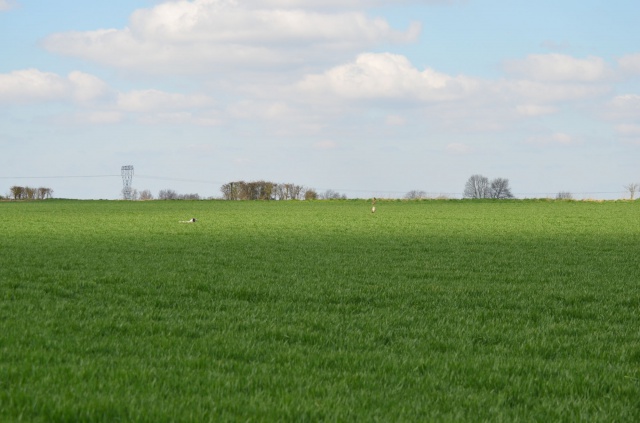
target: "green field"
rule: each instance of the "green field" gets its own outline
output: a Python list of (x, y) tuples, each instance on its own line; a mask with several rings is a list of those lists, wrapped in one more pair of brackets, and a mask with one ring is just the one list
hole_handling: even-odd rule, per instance
[[(375, 215), (365, 200), (295, 202), (158, 201), (55, 201), (0, 203), (0, 422), (55, 422), (358, 421), (620, 421), (640, 421), (640, 202), (508, 201), (379, 201)], [(177, 223), (192, 217), (200, 220), (194, 224)]]

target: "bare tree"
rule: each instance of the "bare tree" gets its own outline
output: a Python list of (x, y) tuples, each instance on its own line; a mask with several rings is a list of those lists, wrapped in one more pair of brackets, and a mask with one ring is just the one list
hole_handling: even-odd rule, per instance
[(166, 189), (164, 190), (160, 190), (158, 196), (159, 200), (173, 200), (178, 199), (178, 195), (175, 190)]
[(330, 189), (329, 189), (319, 196), (322, 199), (347, 199), (346, 195), (342, 194)]
[(150, 190), (146, 189), (139, 193), (139, 200), (145, 201), (154, 199), (153, 195)]
[(573, 199), (573, 195), (569, 192), (565, 191), (561, 191), (556, 195), (556, 199), (561, 200), (571, 200)]
[(491, 190), (490, 184), (488, 178), (478, 174), (475, 174), (470, 177), (466, 183), (463, 195), (465, 199), (466, 198), (479, 199), (486, 198), (490, 198)]
[(640, 191), (640, 184), (638, 183), (631, 183), (627, 185), (626, 184), (625, 189), (629, 192), (630, 196), (630, 200), (634, 200), (636, 192)]
[(286, 200), (293, 200), (300, 199), (304, 190), (303, 186), (290, 183), (283, 184), (277, 184), (277, 190), (279, 199)]
[(227, 200), (239, 200), (240, 198), (239, 199), (238, 187), (235, 182), (232, 182), (222, 185), (221, 190), (224, 199)]
[(500, 199), (506, 199), (515, 198), (511, 192), (509, 185), (509, 180), (505, 178), (495, 178), (491, 183), (490, 194), (491, 198)]
[(420, 199), (424, 199), (427, 198), (427, 194), (425, 191), (419, 190), (412, 190), (405, 194), (404, 198), (410, 200)]

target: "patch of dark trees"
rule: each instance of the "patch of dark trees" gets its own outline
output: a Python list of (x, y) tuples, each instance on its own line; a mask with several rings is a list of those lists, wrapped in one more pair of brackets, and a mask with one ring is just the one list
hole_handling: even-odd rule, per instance
[(10, 189), (10, 198), (14, 200), (42, 200), (52, 198), (53, 192), (52, 188), (47, 188), (43, 187), (35, 188), (27, 186), (12, 186)]
[(290, 183), (278, 183), (262, 180), (249, 182), (243, 181), (237, 181), (226, 183), (220, 187), (224, 200), (304, 200), (327, 199), (346, 199), (346, 195), (336, 192), (332, 190), (328, 190), (323, 193), (318, 193), (314, 188), (307, 188), (301, 185)]

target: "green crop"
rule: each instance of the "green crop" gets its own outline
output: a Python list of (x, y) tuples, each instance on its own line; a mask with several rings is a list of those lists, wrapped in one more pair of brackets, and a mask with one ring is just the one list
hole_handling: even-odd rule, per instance
[[(276, 421), (639, 421), (640, 415), (640, 202), (506, 201), (378, 201), (375, 215), (366, 201), (257, 202), (209, 201), (55, 201), (0, 203), (0, 422), (135, 421), (143, 422)], [(197, 223), (178, 223), (195, 216)]]

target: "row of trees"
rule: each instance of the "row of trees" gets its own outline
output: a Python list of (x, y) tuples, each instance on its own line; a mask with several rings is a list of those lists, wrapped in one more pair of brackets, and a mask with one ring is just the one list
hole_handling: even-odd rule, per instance
[[(180, 194), (173, 190), (169, 189), (165, 189), (159, 191), (157, 198), (161, 200), (201, 200), (200, 196), (196, 193), (197, 194)], [(130, 200), (154, 200), (155, 198), (151, 191), (147, 189), (140, 191), (133, 189), (130, 194), (131, 196)], [(123, 189), (122, 197), (126, 198), (125, 194)]]
[(33, 188), (28, 186), (12, 186), (10, 189), (11, 196), (13, 200), (40, 200), (52, 198), (53, 192), (54, 191), (50, 188), (41, 187), (37, 188)]
[[(261, 180), (252, 182), (238, 181), (232, 182), (225, 184), (221, 187), (221, 191), (225, 200), (301, 200), (330, 199), (347, 199), (346, 195), (342, 194), (333, 190), (328, 190), (322, 193), (317, 193), (314, 189), (306, 188), (300, 185), (289, 183), (280, 184)], [(199, 200), (202, 198), (197, 194), (180, 194), (173, 190), (169, 189), (160, 190), (156, 198), (148, 189), (140, 191), (133, 189), (129, 193), (125, 193), (123, 188), (122, 199), (141, 200), (152, 200), (156, 199), (163, 200)]]
[(320, 194), (314, 189), (291, 183), (277, 183), (261, 180), (252, 182), (238, 181), (230, 182), (222, 185), (220, 189), (225, 200), (304, 200), (327, 199), (346, 199), (346, 195), (337, 192), (332, 190), (328, 190)]

